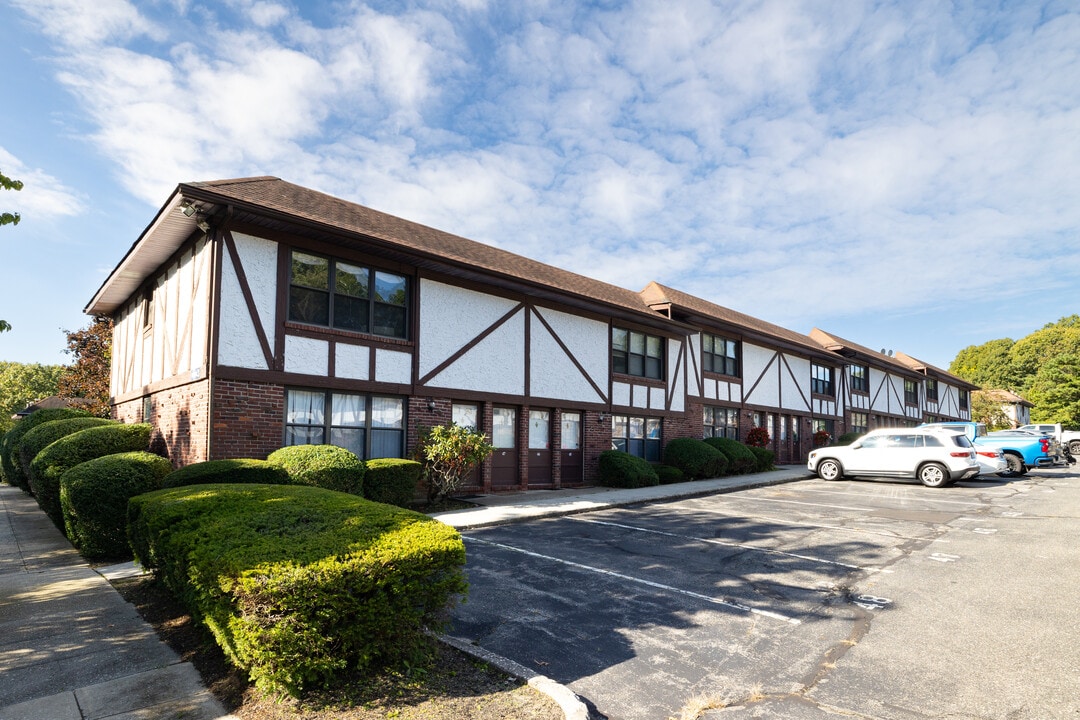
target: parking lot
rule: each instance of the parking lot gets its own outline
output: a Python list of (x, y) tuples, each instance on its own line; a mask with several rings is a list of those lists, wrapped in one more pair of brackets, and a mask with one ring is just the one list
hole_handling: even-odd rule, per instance
[(468, 555), (469, 600), (455, 611), (451, 633), (566, 684), (595, 707), (597, 717), (624, 720), (677, 718), (693, 702), (715, 707), (701, 717), (824, 717), (917, 718), (936, 717), (1023, 718), (1080, 717), (1080, 651), (1061, 635), (1075, 633), (1075, 591), (1080, 585), (1074, 547), (1080, 524), (1080, 477), (1070, 470), (1044, 470), (1012, 481), (968, 482), (940, 490), (897, 481), (802, 481), (733, 493), (613, 509), (463, 532)]

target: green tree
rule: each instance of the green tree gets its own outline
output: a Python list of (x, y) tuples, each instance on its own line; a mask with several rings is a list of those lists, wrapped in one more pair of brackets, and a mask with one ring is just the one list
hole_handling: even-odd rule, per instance
[(1031, 416), (1033, 422), (1061, 423), (1065, 427), (1080, 428), (1080, 353), (1070, 353), (1051, 358), (1041, 367), (1035, 376), (1027, 392), (1027, 399), (1034, 404)]
[[(0, 188), (17, 191), (23, 189), (23, 182), (12, 179), (0, 172)], [(17, 225), (22, 217), (17, 213), (7, 212), (0, 212), (0, 226), (10, 224)], [(0, 320), (0, 332), (11, 331), (11, 325), (4, 320)]]
[(971, 345), (961, 350), (949, 366), (949, 372), (968, 381), (985, 388), (1017, 390), (1017, 385), (1010, 351), (1014, 344), (1013, 340), (1005, 338), (989, 341), (980, 345)]
[(59, 379), (65, 368), (57, 365), (28, 364), (13, 362), (0, 361), (0, 435), (5, 434), (17, 421), (11, 419), (12, 415), (24, 409), (29, 403), (58, 393)]
[(87, 328), (77, 331), (65, 331), (68, 346), (65, 352), (73, 356), (75, 360), (73, 364), (65, 367), (65, 371), (59, 381), (59, 395), (68, 398), (81, 398), (90, 402), (84, 407), (95, 416), (108, 417), (111, 411), (110, 394), (111, 341), (113, 324), (111, 319), (103, 316), (96, 316)]
[(1002, 407), (1001, 401), (993, 397), (990, 391), (976, 391), (971, 394), (971, 402), (970, 411), (972, 420), (984, 423), (989, 430), (998, 430), (1012, 427), (1012, 423)]
[(1074, 314), (1047, 325), (1016, 342), (1009, 352), (1011, 363), (1021, 391), (1026, 392), (1035, 382), (1040, 371), (1053, 359), (1072, 354), (1080, 354), (1080, 316)]
[(471, 469), (490, 455), (495, 448), (486, 441), (486, 436), (471, 429), (452, 424), (432, 427), (423, 432), (416, 452), (424, 467), (424, 478), (427, 482), (429, 503), (437, 503), (457, 490)]

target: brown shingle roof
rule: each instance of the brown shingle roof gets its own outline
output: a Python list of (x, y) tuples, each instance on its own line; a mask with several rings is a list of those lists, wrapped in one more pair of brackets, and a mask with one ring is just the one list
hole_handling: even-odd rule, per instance
[(910, 368), (922, 373), (946, 379), (952, 384), (977, 390), (979, 386), (969, 382), (949, 372), (915, 358), (902, 352), (896, 351), (896, 358)]
[(429, 258), (439, 263), (478, 269), (540, 288), (548, 288), (646, 315), (651, 319), (656, 315), (635, 292), (536, 261), (510, 252), (381, 212), (273, 177), (248, 178), (180, 184), (180, 190), (185, 196), (222, 204), (243, 205), (254, 211), (276, 213), (286, 218), (315, 224), (336, 232), (355, 233), (370, 241)]
[(651, 306), (662, 306), (670, 304), (678, 310), (691, 316), (691, 321), (697, 324), (711, 320), (728, 327), (740, 329), (775, 341), (779, 340), (807, 350), (820, 357), (831, 357), (830, 353), (812, 338), (785, 328), (710, 302), (706, 300), (652, 281), (641, 293), (641, 297)]

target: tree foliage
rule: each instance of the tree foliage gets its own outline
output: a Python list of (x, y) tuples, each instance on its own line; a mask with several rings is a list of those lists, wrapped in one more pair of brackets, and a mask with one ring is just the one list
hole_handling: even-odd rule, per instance
[(986, 391), (976, 391), (971, 394), (971, 402), (970, 411), (972, 420), (984, 423), (989, 430), (998, 430), (1012, 427), (1012, 422), (1003, 408), (1001, 401)]
[(58, 393), (60, 377), (64, 370), (62, 366), (56, 365), (26, 364), (13, 362), (0, 361), (0, 436), (9, 431), (16, 421), (11, 419), (12, 415), (22, 410), (32, 402)]
[[(1080, 315), (1074, 314), (1051, 323), (1015, 342), (1010, 339), (993, 340), (978, 346), (970, 346), (960, 351), (950, 366), (950, 372), (986, 389), (1006, 389), (1018, 393), (1033, 404), (1032, 420), (1039, 422), (1059, 422), (1066, 426), (1080, 428)], [(976, 410), (973, 397), (973, 415)]]
[(67, 345), (65, 352), (73, 356), (75, 361), (72, 365), (67, 366), (59, 381), (59, 394), (63, 397), (84, 399), (90, 403), (84, 407), (96, 416), (108, 417), (110, 413), (110, 379), (112, 320), (103, 316), (96, 316), (87, 328), (76, 331), (66, 331)]
[[(17, 191), (23, 189), (23, 182), (12, 179), (0, 172), (0, 188)], [(19, 213), (0, 211), (0, 226), (11, 224), (16, 226), (21, 218)], [(11, 325), (4, 320), (0, 320), (0, 332), (11, 331)]]

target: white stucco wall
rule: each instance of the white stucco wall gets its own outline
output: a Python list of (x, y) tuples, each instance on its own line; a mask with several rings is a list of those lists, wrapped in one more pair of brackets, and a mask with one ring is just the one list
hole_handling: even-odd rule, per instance
[(287, 372), (313, 375), (326, 376), (328, 372), (329, 341), (290, 335), (285, 338), (285, 368)]
[(218, 342), (218, 363), (225, 366), (267, 370), (268, 367), (251, 317), (240, 286), (229, 252), (222, 252), (222, 273), (220, 299), (220, 318)]
[[(497, 393), (523, 395), (525, 390), (524, 371), (525, 366), (524, 347), (524, 307), (512, 317), (478, 344), (428, 382), (432, 386)], [(458, 340), (460, 346), (474, 337), (473, 333)], [(447, 341), (445, 334), (441, 340)]]
[(776, 351), (744, 342), (742, 346), (743, 372), (743, 383), (748, 393), (752, 387), (754, 391), (746, 396), (746, 401), (754, 404), (775, 407), (779, 407), (779, 388), (777, 376), (778, 371), (777, 362), (774, 358)]
[(607, 387), (606, 373), (608, 369), (607, 340), (608, 324), (572, 316), (549, 309), (537, 309), (586, 372), (582, 373), (544, 325), (535, 317), (531, 320), (530, 375), (530, 393), (534, 397), (586, 402), (605, 402), (606, 398), (598, 393), (589, 382), (589, 377), (601, 390)]
[(411, 383), (412, 357), (410, 353), (394, 351), (378, 348), (375, 352), (376, 381), (401, 384), (407, 384)]
[(370, 372), (370, 348), (365, 346), (337, 343), (335, 354), (335, 376), (342, 378), (368, 380)]
[(278, 244), (272, 241), (234, 232), (233, 239), (244, 270), (253, 299), (266, 336), (272, 339), (276, 322)]
[[(514, 301), (429, 280), (424, 278), (420, 283), (419, 360), (419, 375), (423, 377), (472, 340), (518, 304)], [(517, 346), (520, 355), (524, 343), (519, 339)]]

